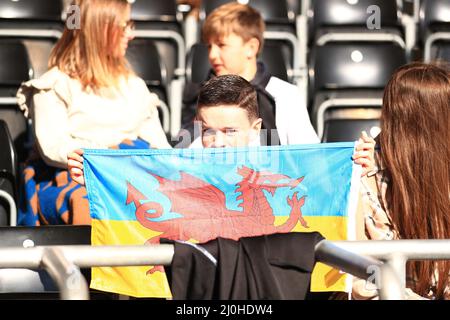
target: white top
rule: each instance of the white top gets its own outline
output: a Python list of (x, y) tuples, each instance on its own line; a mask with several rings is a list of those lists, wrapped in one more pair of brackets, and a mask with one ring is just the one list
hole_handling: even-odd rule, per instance
[(37, 143), (45, 162), (50, 166), (67, 167), (67, 153), (79, 148), (97, 148), (104, 149), (116, 145), (127, 139), (134, 140), (139, 137), (147, 141), (154, 148), (170, 148), (170, 147), (159, 120), (157, 108), (159, 101), (155, 94), (150, 93), (143, 80), (135, 76), (121, 82), (120, 91), (113, 97), (104, 97), (83, 90), (80, 82), (57, 69), (53, 68), (37, 79), (23, 83), (17, 94), (19, 105), (27, 117), (32, 115)]
[(300, 90), (294, 85), (275, 77), (271, 77), (265, 89), (275, 99), (276, 113), (276, 117), (275, 121), (281, 145), (310, 144), (321, 143), (311, 123), (305, 102)]

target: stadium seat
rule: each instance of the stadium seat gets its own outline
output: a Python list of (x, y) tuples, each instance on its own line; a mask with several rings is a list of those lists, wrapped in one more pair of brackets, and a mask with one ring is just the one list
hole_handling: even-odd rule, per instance
[(0, 0), (0, 36), (28, 37), (33, 38), (58, 38), (62, 35), (63, 23), (62, 19), (63, 11), (63, 2), (60, 0), (24, 0), (18, 1), (4, 0)]
[(168, 98), (170, 105), (170, 126), (171, 136), (176, 136), (181, 126), (181, 105), (182, 89), (184, 84), (186, 48), (182, 30), (182, 15), (177, 10), (176, 0), (168, 0), (164, 1), (156, 0), (136, 0), (132, 6), (131, 19), (135, 21), (136, 25), (136, 29), (134, 33), (136, 39), (150, 39), (154, 41), (167, 72), (167, 80), (170, 85), (169, 87)]
[(7, 124), (18, 155), (19, 162), (23, 161), (26, 157), (31, 144), (31, 132), (27, 121), (22, 112), (18, 109), (16, 98), (16, 93), (21, 83), (30, 79), (33, 75), (33, 70), (30, 65), (29, 56), (24, 44), (20, 40), (0, 39), (0, 119), (4, 120)]
[[(208, 61), (208, 50), (206, 45), (198, 43), (192, 46), (187, 58), (186, 78), (187, 82), (200, 83), (205, 80), (211, 67)], [(281, 47), (275, 44), (266, 44), (264, 47), (259, 60), (263, 61), (271, 74), (285, 81), (291, 80), (288, 73), (290, 66), (287, 58)]]
[(402, 13), (402, 1), (368, 0), (349, 1), (345, 0), (314, 0), (308, 10), (309, 24), (309, 43), (312, 45), (322, 45), (328, 42), (343, 41), (385, 41), (395, 42), (399, 45), (405, 48), (408, 58), (410, 55), (415, 43), (415, 26), (413, 17), (411, 17)]
[(35, 72), (35, 77), (41, 76), (47, 69), (48, 60), (50, 52), (57, 40), (61, 37), (64, 25), (62, 18), (64, 14), (63, 5), (63, 1), (59, 0), (24, 0), (18, 1), (4, 0), (0, 0), (0, 37), (14, 38), (23, 40), (25, 45), (30, 53), (30, 60)]
[[(90, 245), (91, 241), (91, 226), (41, 226), (39, 227), (0, 227), (0, 247), (26, 247), (58, 245)], [(0, 269), (0, 299), (59, 299), (58, 291), (56, 286), (46, 271), (42, 270), (18, 269)], [(110, 299), (116, 295), (94, 291), (90, 292), (90, 299)], [(90, 269), (80, 269), (83, 275), (89, 283), (90, 279)]]
[[(291, 8), (285, 0), (282, 1), (278, 0), (259, 0), (239, 1), (238, 2), (249, 5), (259, 11), (268, 25), (279, 24), (293, 24), (293, 17), (290, 10)], [(206, 1), (202, 1), (201, 13), (203, 19), (208, 15), (216, 8), (224, 4), (233, 1), (231, 0), (208, 0)]]
[(360, 136), (361, 132), (365, 130), (370, 136), (375, 137), (379, 133), (380, 129), (379, 119), (343, 119), (339, 118), (335, 119), (331, 118), (325, 121), (323, 137), (322, 138), (322, 142), (326, 143), (333, 142), (343, 142), (356, 141)]
[(161, 59), (156, 46), (152, 40), (144, 39), (137, 39), (130, 42), (127, 52), (127, 58), (137, 75), (143, 79), (150, 91), (156, 93), (161, 101), (160, 111), (160, 116), (165, 132), (169, 134), (170, 128), (170, 115), (167, 91), (168, 86), (167, 73), (166, 68)]
[(2, 155), (0, 158), (0, 226), (15, 225), (17, 220), (17, 206), (18, 168), (17, 157), (13, 142), (9, 133), (8, 127), (5, 121), (0, 119), (0, 150), (2, 150)]
[[(326, 113), (333, 108), (340, 108), (352, 110), (358, 112), (365, 108), (380, 108), (382, 104), (382, 96), (384, 88), (392, 74), (397, 68), (406, 63), (405, 53), (402, 47), (390, 42), (331, 42), (322, 46), (316, 46), (311, 55), (310, 85), (311, 109), (312, 120), (320, 139), (323, 135)], [(349, 117), (348, 112), (344, 118)]]
[(443, 0), (428, 0), (424, 1), (422, 0), (421, 2), (419, 18), (420, 28), (420, 33), (421, 41), (424, 46), (424, 61), (427, 62), (438, 59), (443, 59), (450, 63), (448, 49), (450, 42), (450, 2)]
[(434, 60), (441, 61), (445, 61), (450, 64), (450, 41), (436, 41), (433, 45), (434, 49), (436, 50), (434, 55), (433, 53), (431, 56), (433, 61)]

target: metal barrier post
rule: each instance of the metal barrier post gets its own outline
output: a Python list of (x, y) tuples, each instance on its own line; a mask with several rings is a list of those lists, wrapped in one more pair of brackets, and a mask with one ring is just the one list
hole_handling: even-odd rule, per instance
[(89, 292), (87, 283), (85, 279), (82, 275), (78, 266), (69, 261), (64, 255), (63, 250), (55, 247), (48, 247), (43, 250), (41, 263), (42, 267), (46, 270), (57, 284), (60, 291), (60, 296), (62, 300), (89, 300)]
[(405, 289), (402, 285), (402, 281), (390, 263), (386, 263), (381, 266), (381, 271), (379, 276), (381, 277), (380, 286), (378, 289), (381, 300), (404, 300)]

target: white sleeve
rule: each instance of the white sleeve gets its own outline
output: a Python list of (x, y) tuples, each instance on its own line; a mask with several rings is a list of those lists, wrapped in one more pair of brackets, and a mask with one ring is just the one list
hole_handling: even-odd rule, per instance
[(41, 91), (33, 95), (34, 110), (33, 115), (34, 129), (38, 146), (44, 160), (48, 165), (65, 168), (67, 167), (67, 154), (72, 151), (79, 148), (108, 148), (95, 142), (74, 138), (69, 131), (68, 110), (64, 101), (58, 96), (54, 90), (48, 91)]
[(321, 143), (311, 123), (307, 109), (305, 100), (299, 88), (293, 85), (275, 77), (272, 77), (265, 89), (274, 97), (276, 105), (276, 123), (280, 138), (280, 143), (289, 145), (296, 144), (310, 144)]
[(310, 144), (321, 143), (311, 123), (307, 108), (301, 96), (301, 94), (296, 92), (296, 98), (291, 99), (289, 109), (292, 116), (287, 122), (288, 128), (288, 144)]

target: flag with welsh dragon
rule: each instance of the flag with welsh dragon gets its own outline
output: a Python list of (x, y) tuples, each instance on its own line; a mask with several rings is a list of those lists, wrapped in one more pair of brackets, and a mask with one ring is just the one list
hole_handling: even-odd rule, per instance
[[(328, 240), (354, 240), (355, 228), (355, 214), (360, 170), (352, 161), (354, 143), (259, 147), (205, 149), (141, 150), (103, 150), (85, 149), (84, 154), (84, 168), (92, 221), (92, 245), (135, 245), (158, 244), (161, 238), (202, 243), (220, 237), (232, 239), (276, 233), (319, 231)], [(137, 267), (110, 267), (92, 268), (91, 288), (130, 296), (171, 298), (170, 289), (162, 266), (141, 266)], [(349, 276), (318, 262), (312, 273), (311, 291), (347, 291), (349, 287)]]

